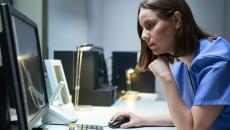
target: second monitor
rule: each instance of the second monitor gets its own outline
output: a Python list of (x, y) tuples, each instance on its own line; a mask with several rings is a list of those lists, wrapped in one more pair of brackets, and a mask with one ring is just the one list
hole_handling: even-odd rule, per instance
[(53, 123), (69, 123), (77, 121), (78, 117), (77, 113), (74, 110), (74, 108), (71, 97), (66, 80), (61, 61), (60, 60), (46, 59), (45, 62), (45, 64), (47, 72), (47, 86), (49, 101), (49, 109), (47, 113), (43, 117), (43, 122), (47, 122), (50, 121)]

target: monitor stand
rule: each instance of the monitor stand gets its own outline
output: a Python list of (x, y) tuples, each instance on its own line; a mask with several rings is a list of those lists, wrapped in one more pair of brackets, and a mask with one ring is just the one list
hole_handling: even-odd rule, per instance
[[(54, 92), (52, 96), (50, 97), (49, 98), (49, 108), (46, 114), (43, 116), (42, 121), (43, 123), (50, 122), (53, 124), (67, 124), (76, 122), (78, 120), (78, 116), (76, 112), (74, 109), (73, 105), (71, 101), (66, 104), (63, 103), (58, 100), (56, 100), (57, 96), (60, 95), (60, 92), (64, 86), (60, 82), (59, 86)], [(71, 97), (70, 98), (71, 100)]]
[(76, 112), (75, 110), (74, 112), (73, 106), (70, 104), (68, 104), (61, 107), (59, 107), (52, 105), (50, 105), (48, 111), (45, 115), (44, 117), (43, 115), (42, 121), (43, 123), (50, 122), (52, 123), (50, 124), (66, 124), (73, 123), (77, 122), (78, 118), (78, 116)]

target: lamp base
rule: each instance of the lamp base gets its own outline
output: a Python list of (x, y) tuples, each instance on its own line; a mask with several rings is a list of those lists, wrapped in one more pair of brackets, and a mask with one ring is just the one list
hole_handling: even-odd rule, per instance
[(141, 97), (139, 96), (137, 91), (127, 91), (124, 95), (119, 98), (122, 100), (131, 100), (135, 101), (140, 100)]

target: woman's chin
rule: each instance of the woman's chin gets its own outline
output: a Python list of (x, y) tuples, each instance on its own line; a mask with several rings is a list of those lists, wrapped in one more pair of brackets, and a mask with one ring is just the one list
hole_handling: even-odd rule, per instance
[(159, 52), (155, 51), (152, 51), (153, 55), (160, 55)]
[(155, 55), (160, 55), (168, 53), (169, 52), (162, 52), (161, 50), (161, 52), (155, 49), (156, 50), (152, 50), (152, 54)]

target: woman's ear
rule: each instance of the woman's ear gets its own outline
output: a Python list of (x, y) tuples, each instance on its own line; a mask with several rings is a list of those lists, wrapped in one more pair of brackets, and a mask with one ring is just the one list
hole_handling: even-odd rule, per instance
[(179, 11), (175, 11), (173, 16), (172, 17), (173, 22), (175, 25), (176, 29), (180, 28), (182, 24), (182, 17), (180, 12)]

